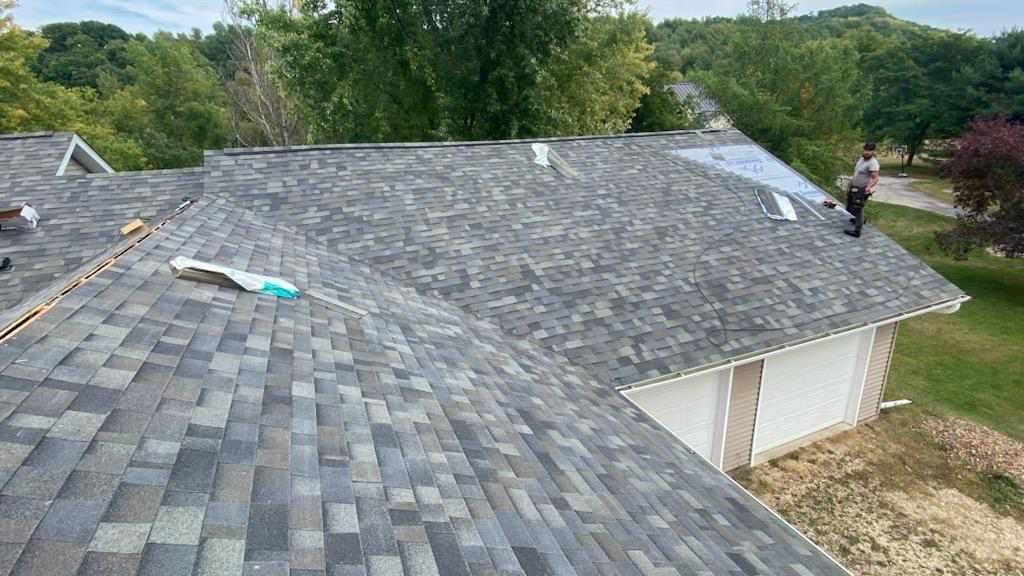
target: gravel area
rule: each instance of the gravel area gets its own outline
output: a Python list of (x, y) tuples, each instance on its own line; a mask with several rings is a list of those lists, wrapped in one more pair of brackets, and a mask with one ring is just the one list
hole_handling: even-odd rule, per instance
[[(936, 574), (982, 576), (1024, 576), (1024, 524), (951, 487), (959, 478), (974, 472), (929, 438), (930, 430), (961, 431), (954, 438), (962, 438), (968, 426), (927, 418), (883, 421), (816, 443), (789, 456), (738, 475), (737, 479), (855, 574), (867, 576), (922, 576)], [(1009, 444), (1001, 443), (1000, 457), (1010, 458)], [(973, 437), (994, 438), (983, 429), (974, 431)], [(981, 454), (979, 446), (972, 444), (974, 453)], [(995, 439), (977, 445), (994, 445)]]
[(1024, 443), (988, 428), (963, 419), (927, 417), (919, 425), (954, 456), (976, 471), (992, 473), (1002, 473), (1014, 479), (1018, 485), (1024, 487)]

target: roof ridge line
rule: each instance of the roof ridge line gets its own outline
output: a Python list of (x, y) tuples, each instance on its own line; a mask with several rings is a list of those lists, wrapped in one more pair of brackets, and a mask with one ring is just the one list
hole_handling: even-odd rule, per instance
[(327, 150), (352, 150), (369, 149), (378, 150), (397, 149), (419, 149), (493, 146), (511, 144), (521, 144), (545, 142), (562, 142), (625, 139), (638, 139), (654, 137), (727, 132), (739, 132), (733, 128), (726, 129), (694, 129), (656, 132), (572, 136), (525, 138), (500, 140), (415, 142), (318, 144), (291, 146), (243, 148), (229, 148), (217, 150), (206, 150), (203, 157), (220, 155), (233, 156), (253, 155), (288, 152), (322, 151)]
[(4, 134), (0, 134), (0, 140), (9, 140), (26, 139), (50, 137), (55, 135), (64, 134), (72, 134), (67, 132), (41, 131), (35, 132), (14, 133)]

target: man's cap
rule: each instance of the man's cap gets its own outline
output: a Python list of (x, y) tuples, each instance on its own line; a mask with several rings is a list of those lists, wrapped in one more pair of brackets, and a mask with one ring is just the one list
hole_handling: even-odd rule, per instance
[(866, 141), (863, 148), (864, 150), (873, 151), (876, 149), (876, 145), (874, 141)]

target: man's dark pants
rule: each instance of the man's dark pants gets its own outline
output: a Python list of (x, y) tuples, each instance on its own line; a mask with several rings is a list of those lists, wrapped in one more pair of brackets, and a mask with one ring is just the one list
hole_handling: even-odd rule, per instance
[(853, 216), (854, 234), (860, 235), (864, 221), (864, 208), (868, 198), (868, 194), (865, 188), (855, 187), (851, 187), (847, 195), (846, 206), (846, 210)]

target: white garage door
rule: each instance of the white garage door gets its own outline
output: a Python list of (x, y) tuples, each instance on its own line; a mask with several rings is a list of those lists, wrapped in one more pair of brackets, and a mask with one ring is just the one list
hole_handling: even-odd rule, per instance
[(720, 458), (729, 370), (723, 370), (647, 387), (625, 393), (629, 398), (693, 450), (716, 465), (720, 465)]
[(867, 330), (830, 339), (767, 358), (763, 378), (755, 441), (755, 451), (762, 452), (855, 417), (849, 413), (855, 407), (863, 380), (871, 331)]

